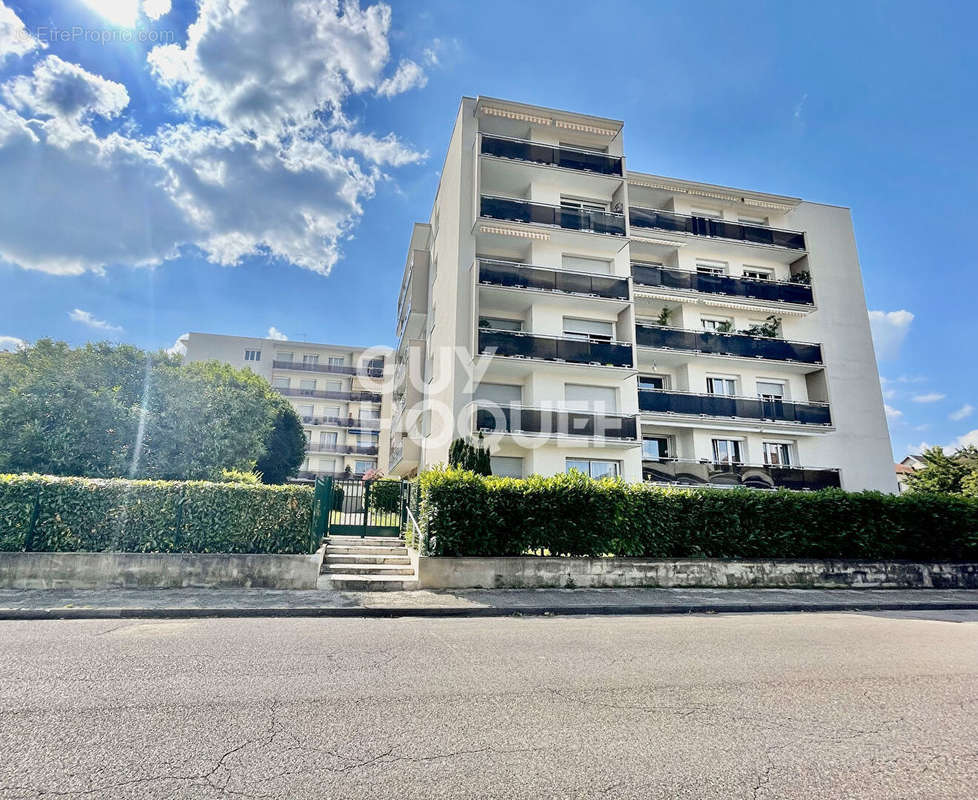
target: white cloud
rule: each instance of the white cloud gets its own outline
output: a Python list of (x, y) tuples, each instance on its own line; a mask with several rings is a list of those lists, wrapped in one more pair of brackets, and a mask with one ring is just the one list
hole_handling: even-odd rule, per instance
[(400, 62), (394, 75), (382, 81), (377, 88), (377, 94), (389, 98), (415, 88), (423, 88), (427, 83), (427, 77), (422, 68), (415, 62), (409, 59), (405, 59)]
[(18, 337), (2, 335), (4, 336), (0, 336), (0, 351), (4, 351), (7, 352), (16, 350), (26, 346), (26, 342)]
[(949, 419), (953, 421), (960, 421), (966, 418), (972, 414), (975, 408), (970, 404), (964, 404), (957, 410), (949, 414)]
[(21, 56), (47, 46), (29, 33), (23, 23), (13, 10), (0, 0), (0, 63), (4, 62), (7, 56)]
[(406, 146), (393, 134), (380, 138), (367, 134), (345, 130), (338, 130), (331, 133), (330, 137), (332, 145), (340, 150), (351, 150), (359, 153), (374, 163), (381, 165), (388, 164), (394, 166), (401, 166), (421, 162), (427, 158), (427, 153), (420, 153)]
[(958, 437), (950, 444), (944, 447), (945, 451), (951, 451), (970, 446), (974, 446), (978, 447), (978, 429), (974, 429)]
[(128, 92), (122, 84), (108, 80), (85, 70), (77, 65), (66, 62), (52, 54), (36, 64), (32, 76), (21, 75), (14, 78), (2, 86), (3, 98), (13, 107), (32, 111), (37, 114), (74, 119), (92, 113), (108, 118), (116, 116), (129, 104)]
[(142, 5), (142, 10), (146, 17), (154, 21), (170, 12), (171, 8), (171, 0), (143, 0)]
[(288, 336), (274, 326), (270, 326), (267, 333), (267, 338), (274, 340), (284, 341), (288, 340)]
[(912, 397), (913, 402), (926, 404), (938, 402), (946, 398), (946, 394), (938, 392), (929, 392), (931, 393), (917, 394)]
[(187, 349), (187, 344), (190, 334), (187, 332), (179, 336), (171, 347), (166, 349), (165, 352), (170, 355), (176, 355), (185, 356)]
[(888, 405), (884, 404), (884, 408), (886, 416), (890, 421), (895, 421), (903, 417), (903, 412), (895, 408)]
[(883, 399), (892, 399), (896, 396), (897, 392), (895, 389), (887, 389), (882, 391)]
[(97, 318), (90, 312), (76, 308), (72, 311), (68, 313), (69, 318), (74, 321), (95, 329), (111, 333), (120, 333), (124, 330), (122, 327)]
[(909, 330), (910, 325), (914, 319), (914, 314), (906, 310), (888, 311), (869, 311), (869, 316), (877, 357), (881, 360), (895, 359), (898, 355), (902, 344)]

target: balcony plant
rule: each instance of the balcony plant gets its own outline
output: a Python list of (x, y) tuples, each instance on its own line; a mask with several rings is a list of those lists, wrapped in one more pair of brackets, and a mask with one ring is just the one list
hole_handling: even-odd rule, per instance
[(790, 276), (790, 282), (800, 284), (811, 285), (811, 277), (809, 271), (801, 271), (794, 273)]
[(739, 333), (751, 336), (767, 338), (778, 338), (781, 324), (781, 319), (774, 315), (769, 315), (766, 319), (764, 323), (750, 325), (748, 328), (740, 330)]
[(670, 323), (671, 310), (667, 307), (663, 307), (655, 321), (655, 324), (662, 326), (668, 326)]
[(733, 324), (730, 320), (725, 320), (717, 325), (716, 332), (721, 333), (728, 333), (732, 332), (733, 328)]

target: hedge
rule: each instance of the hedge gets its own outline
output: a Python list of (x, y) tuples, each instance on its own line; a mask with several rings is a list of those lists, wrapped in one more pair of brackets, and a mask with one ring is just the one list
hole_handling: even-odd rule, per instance
[(878, 492), (847, 493), (836, 489), (813, 492), (663, 488), (608, 479), (595, 481), (579, 473), (523, 479), (478, 476), (473, 473), (449, 469), (426, 472), (419, 477), (420, 501), (421, 553), (433, 556), (514, 556), (537, 553), (553, 555), (676, 558), (766, 559), (771, 558), (953, 560), (978, 560), (978, 500), (935, 494), (886, 495)]
[(129, 552), (266, 553), (309, 553), (312, 548), (310, 529), (312, 488), (290, 485), (281, 486), (228, 483), (77, 478), (33, 475), (0, 475), (0, 551)]

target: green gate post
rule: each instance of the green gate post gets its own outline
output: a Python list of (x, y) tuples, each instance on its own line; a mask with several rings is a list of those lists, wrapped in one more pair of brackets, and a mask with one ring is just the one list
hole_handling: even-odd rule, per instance
[(361, 537), (366, 537), (369, 517), (369, 500), (371, 481), (363, 480), (363, 503), (364, 505)]

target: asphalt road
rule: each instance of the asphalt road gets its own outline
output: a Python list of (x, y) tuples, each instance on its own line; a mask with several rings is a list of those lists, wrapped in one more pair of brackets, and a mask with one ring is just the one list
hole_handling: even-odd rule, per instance
[(329, 619), (0, 622), (0, 798), (69, 797), (110, 798), (656, 798), (975, 798), (978, 789), (978, 612), (927, 612), (896, 614), (759, 614), (736, 616), (450, 619)]

